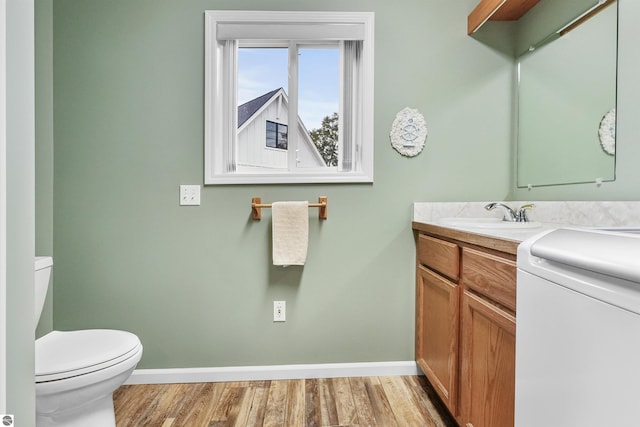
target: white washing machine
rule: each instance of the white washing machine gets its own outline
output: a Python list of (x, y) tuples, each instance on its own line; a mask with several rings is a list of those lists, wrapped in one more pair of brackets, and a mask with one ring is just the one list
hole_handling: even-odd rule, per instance
[(557, 229), (534, 237), (522, 243), (518, 248), (516, 346), (516, 376), (515, 427), (640, 427), (640, 234), (640, 230), (615, 230)]

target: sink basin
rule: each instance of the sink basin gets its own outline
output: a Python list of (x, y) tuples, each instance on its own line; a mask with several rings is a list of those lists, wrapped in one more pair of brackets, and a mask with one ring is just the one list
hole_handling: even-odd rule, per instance
[(536, 222), (515, 222), (505, 221), (498, 218), (490, 218), (484, 217), (482, 218), (441, 218), (438, 222), (444, 225), (486, 229), (517, 230), (534, 229), (540, 227), (542, 223)]

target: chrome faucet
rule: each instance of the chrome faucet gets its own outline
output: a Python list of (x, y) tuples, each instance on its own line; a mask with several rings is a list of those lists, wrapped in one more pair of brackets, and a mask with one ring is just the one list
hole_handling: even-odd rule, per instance
[(526, 204), (520, 207), (516, 212), (510, 207), (502, 203), (492, 202), (484, 206), (486, 210), (490, 211), (498, 207), (501, 207), (505, 209), (505, 214), (503, 218), (504, 221), (517, 222), (529, 222), (527, 211), (535, 207), (535, 204)]

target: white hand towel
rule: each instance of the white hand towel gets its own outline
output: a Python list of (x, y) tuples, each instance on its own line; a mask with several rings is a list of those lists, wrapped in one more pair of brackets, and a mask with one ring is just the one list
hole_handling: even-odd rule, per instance
[(276, 202), (272, 203), (272, 226), (273, 264), (278, 266), (299, 265), (304, 265), (306, 260), (308, 243), (308, 202), (303, 201), (301, 202)]

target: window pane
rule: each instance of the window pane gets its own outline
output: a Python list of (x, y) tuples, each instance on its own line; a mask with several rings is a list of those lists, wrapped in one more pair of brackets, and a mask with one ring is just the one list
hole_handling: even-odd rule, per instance
[(286, 150), (288, 147), (288, 127), (289, 126), (269, 121), (266, 121), (266, 146), (272, 148), (276, 148)]
[(299, 99), (299, 116), (307, 131), (307, 135), (302, 135), (300, 140), (302, 144), (298, 148), (297, 158), (299, 167), (316, 167), (337, 166), (338, 145), (338, 120), (340, 89), (340, 54), (339, 49), (336, 45), (319, 47), (312, 46), (302, 47), (298, 51), (299, 65), (298, 79)]
[(288, 48), (255, 48), (239, 47), (238, 52), (238, 71), (237, 80), (238, 124), (236, 146), (237, 172), (249, 172), (288, 169), (287, 158), (287, 139), (281, 142), (282, 137), (279, 133), (280, 123), (286, 126), (288, 119), (287, 112), (286, 89), (288, 85)]
[(266, 124), (266, 146), (272, 148), (276, 148), (277, 136), (276, 130), (277, 126), (277, 124), (273, 122), (267, 121)]
[(277, 131), (277, 148), (284, 149), (286, 150), (288, 147), (288, 125), (278, 124)]
[(238, 105), (240, 105), (276, 89), (282, 88), (286, 91), (288, 84), (288, 48), (254, 48), (240, 47), (238, 50)]

